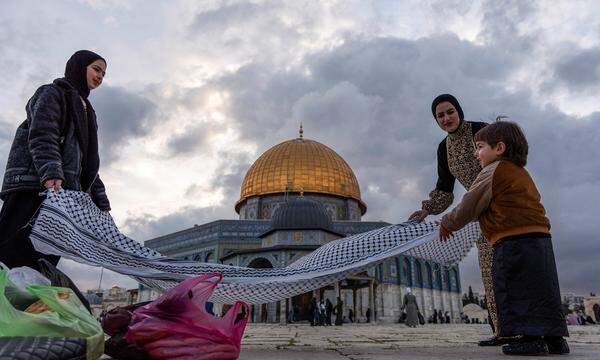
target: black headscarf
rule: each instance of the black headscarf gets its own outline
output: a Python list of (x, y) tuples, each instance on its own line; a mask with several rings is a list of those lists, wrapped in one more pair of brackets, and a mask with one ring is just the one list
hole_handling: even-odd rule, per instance
[(433, 115), (437, 122), (436, 114), (435, 112), (437, 105), (438, 105), (443, 102), (449, 102), (454, 106), (457, 111), (459, 115), (459, 118), (461, 122), (464, 120), (464, 114), (462, 109), (458, 101), (453, 95), (447, 94), (441, 94), (434, 99), (431, 106), (431, 110)]
[[(94, 181), (98, 171), (100, 163), (98, 150), (97, 126), (95, 113), (91, 104), (88, 99), (90, 91), (87, 82), (87, 66), (99, 59), (103, 60), (106, 64), (106, 60), (99, 55), (89, 50), (81, 50), (74, 53), (67, 62), (65, 70), (65, 78), (77, 91), (85, 103), (85, 111), (82, 106), (79, 98), (69, 100), (70, 108), (74, 121), (75, 127), (82, 152), (82, 171), (80, 180), (83, 191), (91, 186)], [(75, 115), (81, 111), (84, 111), (86, 115), (78, 116)]]
[(99, 55), (89, 50), (79, 50), (72, 55), (66, 64), (65, 73), (65, 77), (70, 84), (79, 92), (80, 96), (87, 100), (90, 92), (87, 82), (87, 66), (97, 60), (103, 60), (106, 64), (106, 60)]

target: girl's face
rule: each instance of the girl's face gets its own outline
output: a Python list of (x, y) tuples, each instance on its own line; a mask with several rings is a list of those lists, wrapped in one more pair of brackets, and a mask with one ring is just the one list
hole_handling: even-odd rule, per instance
[(105, 75), (106, 69), (106, 64), (103, 60), (99, 59), (87, 66), (87, 79), (88, 89), (92, 90), (100, 86), (102, 82)]
[(442, 102), (436, 106), (435, 112), (436, 116), (436, 120), (441, 129), (449, 133), (453, 132), (457, 130), (460, 124), (460, 120), (458, 111), (455, 108), (450, 102)]

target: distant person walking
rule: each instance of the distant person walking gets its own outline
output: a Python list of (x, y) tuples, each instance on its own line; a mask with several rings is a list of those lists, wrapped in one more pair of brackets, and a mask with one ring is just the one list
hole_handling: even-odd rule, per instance
[(417, 303), (416, 296), (412, 293), (410, 288), (406, 288), (403, 300), (403, 304), (402, 308), (406, 313), (406, 319), (405, 324), (409, 327), (415, 327), (419, 324), (418, 311), (418, 307)]
[(99, 55), (85, 49), (73, 54), (66, 64), (65, 76), (38, 88), (26, 105), (27, 118), (17, 129), (8, 157), (0, 197), (4, 201), (0, 213), (0, 261), (10, 267), (27, 266), (39, 270), (37, 260), (43, 258), (56, 265), (61, 258), (36, 252), (29, 238), (31, 230), (31, 221), (44, 199), (39, 193), (45, 189), (61, 190), (66, 189), (88, 192), (97, 206), (104, 211), (110, 211), (110, 205), (98, 173), (100, 162), (98, 151), (98, 144), (96, 114), (88, 98), (89, 92), (101, 85), (106, 72), (107, 62)]
[(354, 323), (354, 313), (352, 309), (349, 309), (348, 314), (348, 318), (350, 322), (350, 323)]
[[(340, 326), (343, 325), (343, 302), (340, 297), (337, 297), (337, 301), (335, 311), (336, 316), (335, 323), (336, 326)], [(352, 310), (350, 310), (351, 314)], [(352, 319), (351, 322), (353, 322)]]
[(329, 299), (326, 299), (325, 305), (326, 311), (326, 321), (327, 325), (331, 326), (332, 325), (332, 321), (333, 305)]
[(311, 300), (310, 305), (310, 310), (311, 326), (314, 326), (318, 325), (319, 317), (319, 309), (317, 301), (315, 297), (314, 296)]
[(319, 303), (319, 325), (323, 326), (327, 325), (326, 322), (326, 312), (325, 303), (322, 299)]

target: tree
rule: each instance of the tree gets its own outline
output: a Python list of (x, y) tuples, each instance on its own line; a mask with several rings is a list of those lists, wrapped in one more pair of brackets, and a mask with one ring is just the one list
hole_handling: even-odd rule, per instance
[(481, 307), (483, 309), (487, 310), (487, 302), (485, 296), (479, 301), (480, 308)]
[(468, 293), (468, 297), (469, 303), (476, 303), (472, 289), (472, 288), (473, 287), (469, 286)]
[(463, 294), (462, 299), (462, 305), (464, 306), (468, 304), (468, 298), (467, 294)]

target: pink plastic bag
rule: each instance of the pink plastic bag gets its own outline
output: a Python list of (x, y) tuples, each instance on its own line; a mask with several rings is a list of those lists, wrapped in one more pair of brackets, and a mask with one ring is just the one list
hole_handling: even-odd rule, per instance
[[(241, 341), (248, 319), (249, 313), (248, 305), (240, 301), (236, 302), (223, 318), (219, 318), (208, 314), (205, 309), (205, 303), (212, 294), (216, 285), (222, 280), (222, 275), (215, 273), (187, 279), (169, 291), (159, 299), (135, 310), (126, 337), (127, 341), (142, 347), (155, 359), (176, 359), (180, 360), (189, 359), (202, 360), (215, 359), (238, 359)], [(245, 310), (244, 316), (236, 322), (238, 311)]]

